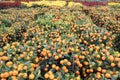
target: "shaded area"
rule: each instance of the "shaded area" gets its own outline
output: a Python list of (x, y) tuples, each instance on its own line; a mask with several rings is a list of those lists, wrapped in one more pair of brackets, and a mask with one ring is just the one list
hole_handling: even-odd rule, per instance
[(119, 53), (120, 51), (120, 34), (116, 36), (113, 42), (114, 50), (118, 51)]

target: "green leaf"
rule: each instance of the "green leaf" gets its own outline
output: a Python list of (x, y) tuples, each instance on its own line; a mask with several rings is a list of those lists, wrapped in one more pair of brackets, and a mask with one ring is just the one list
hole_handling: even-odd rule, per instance
[(1, 20), (3, 24), (7, 27), (10, 27), (12, 24), (12, 22), (8, 20)]
[(71, 76), (73, 79), (75, 76), (75, 74), (72, 73)]
[(32, 42), (30, 42), (29, 41), (28, 46), (32, 46)]
[(0, 48), (0, 52), (4, 51), (2, 50), (4, 49)]
[(41, 75), (41, 74), (40, 70), (36, 69), (38, 71), (35, 71), (39, 73), (36, 74), (35, 80), (37, 80), (39, 76), (40, 77), (43, 78)]
[(56, 42), (56, 49), (58, 49), (58, 42)]
[(49, 60), (49, 64), (52, 64), (51, 60), (50, 62)]
[(57, 73), (60, 78), (60, 80), (65, 80), (62, 75), (58, 72), (59, 73)]
[(77, 20), (76, 23), (77, 25), (81, 25), (86, 21), (84, 20)]
[(114, 51), (114, 55), (117, 56), (119, 53), (120, 52)]
[(10, 68), (8, 68), (5, 64), (4, 62), (2, 66), (2, 67), (6, 72), (10, 70)]
[(111, 76), (111, 80), (117, 80), (115, 78)]
[(23, 80), (25, 78), (19, 77), (19, 80)]
[(65, 74), (65, 78), (69, 79), (68, 78), (71, 76), (69, 74)]

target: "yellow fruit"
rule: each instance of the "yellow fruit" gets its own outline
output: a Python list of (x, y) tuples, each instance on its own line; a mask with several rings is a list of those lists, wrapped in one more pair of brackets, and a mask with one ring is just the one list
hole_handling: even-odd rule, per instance
[(105, 60), (107, 58), (103, 56), (102, 59), (103, 60)]
[(87, 69), (86, 72), (89, 73), (90, 71), (91, 70)]
[(63, 64), (65, 62), (62, 60), (61, 59), (60, 64)]
[(68, 69), (65, 69), (64, 72), (67, 73), (68, 71)]
[(9, 71), (9, 75), (12, 75), (13, 71)]
[(101, 77), (100, 73), (99, 75), (98, 73), (96, 76), (97, 79), (100, 79)]
[(23, 78), (27, 78), (28, 74), (27, 76), (27, 73), (24, 73), (23, 76)]
[(81, 59), (85, 59), (85, 56), (81, 56)]
[(62, 58), (62, 54), (59, 54), (59, 58)]
[(114, 67), (115, 65), (115, 63), (111, 63), (111, 67)]
[(29, 77), (29, 79), (34, 79), (35, 75), (34, 77), (34, 74), (30, 74)]
[(9, 57), (7, 56), (2, 56), (2, 60), (6, 60), (5, 61), (9, 60)]
[(3, 47), (4, 50), (6, 51), (7, 50), (7, 46)]
[(26, 70), (27, 70), (27, 66), (24, 66), (23, 69)]
[(92, 69), (90, 69), (91, 74), (94, 70)]
[(104, 69), (102, 69), (102, 73), (106, 73), (106, 70)]
[(56, 59), (54, 60), (58, 60), (59, 58), (60, 57), (56, 55), (54, 58)]
[(14, 70), (13, 73), (14, 76), (18, 75), (18, 71), (16, 70)]
[(64, 62), (67, 63), (69, 61), (66, 59), (64, 59)]
[(58, 49), (57, 52), (60, 53), (61, 51), (62, 50)]
[(79, 49), (75, 49), (76, 52), (79, 52)]
[(30, 60), (30, 57), (28, 56), (25, 58), (28, 60)]
[(112, 71), (110, 71), (110, 73), (112, 76), (114, 72)]
[(0, 52), (0, 56), (3, 56), (4, 54), (4, 52)]
[(46, 73), (44, 76), (45, 79), (48, 79), (49, 78), (49, 74)]
[(30, 71), (33, 72), (34, 70), (34, 68), (30, 68)]
[(54, 75), (53, 74), (49, 76), (49, 79), (52, 80), (54, 79)]
[(105, 76), (106, 78), (110, 78), (112, 76), (108, 73), (106, 73)]
[(4, 78), (8, 78), (9, 77), (9, 73), (7, 72), (4, 73), (0, 75), (2, 76), (0, 77)]
[(96, 69), (100, 72), (102, 69), (103, 68), (99, 67)]
[(23, 73), (19, 73), (18, 76), (19, 77), (23, 76)]
[(24, 58), (24, 55), (22, 54), (21, 53), (20, 58)]
[(114, 61), (114, 57), (111, 55), (110, 54), (109, 59), (112, 63)]
[(10, 61), (6, 63), (6, 66), (10, 67), (10, 66), (14, 63)]
[(80, 67), (80, 68), (84, 66), (80, 63), (80, 64), (77, 65)]
[(120, 59), (116, 57), (115, 60), (115, 61), (119, 61)]
[(46, 67), (48, 68), (49, 66), (47, 63)]
[(86, 77), (87, 75), (88, 74), (84, 73), (83, 76)]
[(78, 75), (81, 73), (77, 70), (76, 73)]
[(51, 57), (53, 55), (50, 53), (48, 53), (48, 57)]
[(44, 71), (48, 71), (48, 68), (44, 68)]
[(100, 56), (101, 55), (96, 55), (96, 59), (97, 57), (99, 60)]
[(0, 78), (4, 78), (4, 74), (2, 72), (0, 75)]
[(75, 80), (80, 80), (80, 76), (79, 76), (75, 78), (77, 79)]
[(54, 64), (52, 64), (52, 68), (55, 69), (56, 67), (56, 65)]
[(61, 68), (58, 66), (56, 66), (56, 70), (59, 70)]
[(82, 62), (85, 63), (83, 64), (87, 66), (89, 63), (86, 61)]
[(66, 68), (66, 66), (63, 66), (62, 69), (65, 70)]
[(39, 46), (38, 44), (38, 48), (41, 48), (40, 44)]
[(41, 53), (44, 57), (47, 56), (47, 52), (43, 51)]
[(36, 63), (39, 62), (39, 58), (37, 56), (35, 60)]
[(51, 71), (48, 72), (49, 76), (50, 75), (54, 73)]
[(80, 56), (76, 55), (73, 57), (77, 58)]
[(120, 69), (120, 60), (117, 65)]
[(67, 65), (70, 66), (71, 64), (71, 62), (68, 62)]

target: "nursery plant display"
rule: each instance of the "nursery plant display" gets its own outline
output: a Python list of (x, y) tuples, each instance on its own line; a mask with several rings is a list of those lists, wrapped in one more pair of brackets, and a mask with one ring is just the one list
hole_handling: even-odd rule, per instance
[(43, 5), (39, 7), (35, 6), (27, 8), (14, 8), (4, 9), (0, 10), (0, 80), (105, 80), (120, 80), (120, 41), (119, 37), (120, 29), (120, 12), (119, 7), (102, 6), (94, 7), (87, 7), (79, 5), (70, 6), (74, 3), (70, 3), (69, 6), (45, 6)]

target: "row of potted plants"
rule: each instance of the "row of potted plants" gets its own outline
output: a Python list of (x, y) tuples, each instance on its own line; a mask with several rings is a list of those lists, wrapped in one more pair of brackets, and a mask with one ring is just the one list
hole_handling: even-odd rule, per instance
[[(118, 44), (119, 47), (120, 40), (114, 42), (116, 37), (113, 32), (103, 27), (98, 24), (107, 24), (105, 20), (110, 20), (114, 23), (113, 18), (115, 21), (119, 21), (118, 19), (114, 19), (115, 9), (118, 14), (120, 12), (114, 8), (108, 7), (91, 7), (89, 8), (77, 6), (73, 7), (54, 7), (42, 6), (38, 8), (32, 8), (34, 7), (29, 8), (19, 9), (14, 8), (2, 10), (0, 10), (1, 15), (0, 19), (2, 26), (1, 26), (3, 33), (0, 34), (0, 48), (0, 80), (120, 80), (120, 56), (119, 51), (115, 50), (113, 44)], [(9, 33), (5, 32), (4, 27), (8, 27), (8, 31), (13, 30)], [(85, 9), (89, 11), (89, 14), (85, 13)], [(105, 14), (110, 14), (107, 18)], [(101, 23), (97, 24), (97, 21), (101, 21)], [(96, 16), (96, 19), (95, 19), (91, 16)], [(96, 14), (91, 13), (95, 12)], [(100, 14), (98, 13), (103, 12)], [(114, 12), (114, 14), (111, 13)], [(103, 14), (104, 11), (104, 16)]]
[[(4, 1), (0, 2), (0, 8), (13, 7), (20, 7), (22, 5), (26, 5), (24, 6), (31, 7), (33, 5), (39, 5), (37, 6), (42, 5), (51, 6), (56, 5), (62, 7), (67, 5), (67, 2), (63, 1), (38, 1), (32, 2), (28, 0), (23, 0), (25, 1), (20, 2), (22, 1), (11, 1), (13, 2), (9, 1), (5, 2)], [(80, 2), (77, 3), (73, 2), (71, 3), (75, 3), (72, 5), (76, 4), (74, 5), (79, 4), (81, 7), (82, 5), (89, 6), (96, 6), (100, 5), (105, 6), (106, 4), (107, 6), (107, 2), (93, 2), (84, 1)], [(111, 6), (116, 5), (120, 5), (119, 3), (108, 3), (109, 6), (110, 5)], [(72, 2), (68, 2), (68, 5), (72, 4), (70, 3)], [(76, 2), (77, 2), (77, 1), (76, 0)]]

